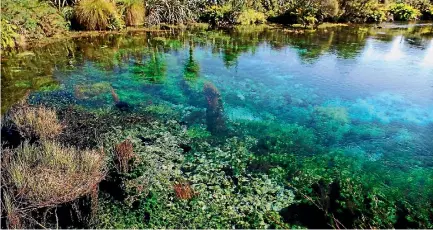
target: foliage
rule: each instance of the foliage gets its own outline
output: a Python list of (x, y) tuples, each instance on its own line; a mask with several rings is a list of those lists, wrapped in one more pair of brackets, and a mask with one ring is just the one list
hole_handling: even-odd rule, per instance
[[(2, 30), (10, 31), (6, 25), (12, 25), (17, 28), (10, 27), (10, 29), (14, 29), (16, 33), (20, 34), (29, 39), (39, 39), (45, 37), (50, 37), (66, 31), (67, 25), (63, 17), (59, 14), (57, 10), (48, 3), (31, 0), (23, 0), (19, 1), (15, 0), (1, 0), (2, 18)], [(4, 25), (3, 23), (8, 23)]]
[[(263, 175), (251, 175), (247, 173), (246, 167), (252, 155), (247, 150), (252, 140), (243, 143), (235, 138), (229, 140), (219, 148), (215, 148), (204, 142), (195, 146), (199, 150), (188, 156), (188, 160), (184, 160), (167, 164), (163, 169), (170, 170), (177, 169), (182, 166), (184, 173), (174, 172), (168, 174), (153, 174), (159, 178), (170, 175), (174, 182), (163, 183), (167, 179), (160, 179), (147, 183), (138, 190), (131, 190), (130, 196), (126, 200), (134, 198), (135, 202), (133, 207), (127, 209), (119, 203), (102, 200), (104, 207), (99, 210), (99, 227), (110, 228), (114, 227), (165, 228), (261, 228), (275, 224), (267, 216), (277, 212), (293, 202), (293, 194)], [(151, 152), (142, 152), (138, 155), (151, 155), (141, 160), (144, 167), (138, 176), (147, 171), (151, 172), (162, 170), (154, 166), (152, 162), (156, 161)], [(173, 150), (161, 150), (157, 153), (159, 158), (172, 154)], [(186, 189), (179, 190), (179, 184), (188, 186), (188, 192), (194, 195), (186, 195), (179, 196), (178, 192), (185, 193)], [(162, 137), (148, 146), (151, 148), (164, 138)], [(144, 177), (146, 182), (149, 176), (142, 177), (137, 181), (142, 182)], [(176, 137), (172, 140), (182, 140), (182, 138)], [(154, 188), (149, 192), (148, 186)], [(163, 136), (170, 135), (166, 132)], [(166, 149), (170, 145), (164, 145)], [(141, 219), (145, 216), (145, 222)], [(122, 136), (128, 135), (125, 132)]]
[(55, 111), (44, 107), (31, 107), (26, 105), (22, 105), (12, 110), (10, 117), (10, 119), (15, 125), (22, 136), (30, 138), (51, 139), (55, 138), (62, 132), (63, 126), (58, 119)]
[(15, 39), (19, 36), (17, 32), (17, 27), (6, 20), (2, 18), (1, 21), (1, 48), (2, 50), (6, 50), (12, 48), (14, 48), (16, 44), (15, 43)]
[(103, 30), (110, 29), (112, 30), (119, 29), (123, 26), (120, 18), (117, 12), (116, 7), (113, 3), (108, 0), (81, 0), (75, 7), (75, 13), (78, 23), (84, 28), (88, 30)]
[(75, 200), (79, 197), (89, 193), (93, 191), (102, 179), (104, 175), (104, 160), (102, 154), (97, 151), (84, 150), (80, 150), (64, 147), (55, 142), (47, 141), (43, 141), (40, 146), (32, 145), (26, 143), (14, 150), (6, 149), (6, 153), (10, 154), (10, 158), (6, 164), (4, 170), (6, 179), (11, 187), (16, 189), (16, 195), (23, 199), (23, 202), (29, 202), (31, 206), (42, 207), (55, 205)]
[(147, 19), (146, 22), (150, 25), (154, 25), (162, 23), (177, 24), (184, 24), (188, 22), (193, 21), (195, 16), (194, 14), (195, 6), (196, 6), (195, 1), (170, 0), (169, 0), (150, 0), (146, 2)]
[(144, 24), (145, 12), (145, 6), (143, 1), (141, 0), (120, 0), (116, 2), (120, 5), (120, 11), (124, 18), (124, 19), (126, 26), (135, 26), (142, 25)]
[(391, 5), (389, 10), (394, 16), (394, 18), (395, 20), (404, 21), (416, 20), (420, 15), (420, 11), (416, 9), (409, 5), (402, 3), (397, 3), (392, 5)]
[(266, 17), (264, 13), (256, 11), (252, 9), (248, 9), (243, 11), (239, 14), (239, 15), (236, 21), (240, 24), (242, 25), (261, 24), (265, 22), (266, 21)]
[(203, 14), (203, 19), (210, 24), (214, 26), (222, 27), (226, 27), (235, 24), (238, 15), (238, 11), (232, 7), (233, 6), (229, 4), (226, 4), (222, 5), (214, 5), (207, 7), (204, 13)]

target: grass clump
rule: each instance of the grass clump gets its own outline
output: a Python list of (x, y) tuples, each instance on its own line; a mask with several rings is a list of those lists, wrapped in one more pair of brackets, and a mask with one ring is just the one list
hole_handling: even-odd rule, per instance
[(8, 187), (14, 188), (16, 194), (23, 202), (28, 203), (33, 207), (45, 207), (52, 206), (72, 201), (80, 197), (90, 193), (98, 187), (96, 187), (104, 176), (104, 161), (103, 156), (100, 152), (93, 150), (80, 150), (70, 147), (65, 147), (58, 143), (51, 141), (44, 141), (38, 145), (31, 145), (26, 142), (16, 149), (5, 149), (5, 151), (10, 157), (6, 164), (3, 165), (3, 181), (7, 181)]
[(32, 138), (48, 139), (52, 139), (58, 136), (63, 130), (63, 126), (58, 119), (55, 111), (44, 107), (32, 107), (24, 105), (17, 108), (12, 111), (10, 119), (16, 126), (21, 135), (25, 137)]
[(142, 25), (144, 24), (145, 12), (145, 6), (143, 1), (141, 0), (122, 0), (118, 1), (120, 4), (120, 10), (124, 18), (124, 19), (126, 26), (137, 26)]
[(119, 29), (122, 27), (121, 22), (116, 10), (116, 6), (111, 2), (107, 0), (82, 0), (76, 5), (75, 10), (75, 14), (78, 22), (81, 26), (87, 30), (96, 30)]

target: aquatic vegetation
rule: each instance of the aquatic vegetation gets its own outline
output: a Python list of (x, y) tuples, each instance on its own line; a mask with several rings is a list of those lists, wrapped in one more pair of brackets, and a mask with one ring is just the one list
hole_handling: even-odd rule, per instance
[(191, 186), (189, 183), (185, 182), (178, 183), (180, 182), (178, 182), (173, 185), (173, 188), (175, 192), (175, 196), (180, 199), (187, 200), (189, 200), (193, 198), (196, 194), (191, 187)]
[(211, 136), (211, 133), (208, 131), (207, 131), (206, 127), (199, 125), (194, 125), (190, 127), (189, 127), (187, 131), (187, 135), (192, 139), (198, 139), (207, 138)]
[(203, 91), (207, 104), (206, 116), (207, 126), (208, 130), (213, 134), (220, 133), (224, 132), (226, 128), (225, 126), (223, 106), (220, 93), (216, 87), (211, 83), (209, 82), (204, 85)]
[[(433, 188), (431, 154), (431, 99), (425, 96), (429, 89), (429, 66), (408, 65), (422, 60), (430, 43), (427, 29), (393, 29), (338, 27), (299, 32), (266, 26), (255, 29), (244, 27), (226, 31), (173, 30), (161, 32), (132, 32), (80, 38), (9, 56), (2, 63), (2, 88), (14, 95), (1, 100), (6, 101), (5, 111), (29, 90), (28, 103), (31, 108), (48, 107), (63, 128), (56, 137), (16, 139), (40, 151), (46, 142), (54, 141), (62, 149), (75, 149), (76, 153), (95, 152), (107, 163), (106, 176), (98, 185), (99, 191), (88, 193), (67, 203), (58, 204), (59, 227), (74, 228), (263, 228), (431, 228)], [(28, 208), (27, 203), (13, 203), (12, 190), (2, 197), (10, 226), (32, 227), (36, 224), (20, 218), (20, 210)], [(400, 51), (418, 55), (405, 55), (406, 60), (371, 60), (368, 56), (371, 49), (387, 52), (394, 45), (388, 41), (398, 41)], [(46, 227), (57, 227), (55, 208), (44, 208), (27, 214)], [(18, 130), (5, 127), (2, 131), (2, 141), (10, 152), (20, 151), (21, 146), (4, 137), (19, 135)], [(70, 207), (85, 218), (69, 217)], [(44, 86), (54, 85), (53, 91), (43, 91)], [(415, 81), (407, 81), (407, 75), (418, 76)], [(2, 162), (8, 162), (9, 154), (2, 155)], [(252, 3), (250, 7), (261, 13), (261, 9)], [(6, 118), (20, 106), (13, 106)], [(15, 126), (12, 121), (7, 119), (7, 125)], [(187, 79), (187, 71), (195, 78)]]
[(135, 157), (135, 155), (133, 151), (133, 146), (132, 142), (128, 139), (126, 139), (115, 146), (115, 151), (116, 169), (121, 173), (127, 173), (129, 170), (129, 164), (131, 160)]
[(104, 93), (106, 93), (110, 91), (111, 87), (109, 82), (99, 82), (94, 84), (88, 85), (75, 85), (74, 88), (74, 96), (78, 98), (79, 99), (86, 99), (95, 97), (99, 96)]
[(120, 18), (117, 13), (115, 5), (111, 2), (107, 0), (81, 0), (75, 7), (75, 13), (77, 20), (84, 29), (91, 30), (120, 29), (122, 27), (121, 23)]
[(144, 65), (136, 66), (138, 67), (133, 68), (133, 72), (137, 74), (139, 78), (141, 78), (152, 83), (161, 83), (165, 80), (167, 72), (167, 66), (165, 56), (164, 54), (160, 52), (156, 49), (151, 54), (151, 55)]
[(21, 135), (28, 138), (52, 139), (57, 137), (62, 131), (64, 127), (57, 117), (56, 111), (48, 108), (42, 107), (32, 107), (27, 105), (23, 105), (16, 108), (14, 108), (10, 115), (10, 119), (17, 128)]

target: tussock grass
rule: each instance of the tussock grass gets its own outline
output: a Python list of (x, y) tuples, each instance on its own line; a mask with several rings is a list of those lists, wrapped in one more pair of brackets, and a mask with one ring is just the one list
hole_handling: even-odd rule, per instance
[(48, 207), (71, 201), (90, 193), (96, 190), (99, 183), (105, 175), (105, 165), (103, 155), (101, 152), (93, 150), (80, 150), (70, 147), (66, 147), (52, 141), (43, 141), (38, 145), (31, 145), (26, 142), (16, 149), (5, 149), (5, 152), (11, 156), (7, 163), (3, 165), (3, 180), (8, 182), (8, 186), (15, 189), (15, 195), (25, 202), (31, 207)]
[(90, 30), (96, 30), (117, 29), (117, 23), (118, 17), (115, 4), (107, 0), (81, 0), (75, 8), (75, 13), (77, 20), (85, 29)]
[(120, 10), (121, 9), (122, 14), (124, 17), (125, 24), (128, 26), (137, 26), (142, 25), (144, 24), (145, 12), (145, 8), (144, 1), (142, 0), (122, 0), (118, 2), (121, 4)]
[(18, 130), (22, 136), (31, 138), (32, 137), (36, 137), (42, 139), (52, 139), (58, 136), (62, 132), (63, 126), (58, 119), (55, 111), (44, 107), (32, 107), (25, 105), (21, 105), (13, 110), (10, 116), (11, 121), (15, 124)]

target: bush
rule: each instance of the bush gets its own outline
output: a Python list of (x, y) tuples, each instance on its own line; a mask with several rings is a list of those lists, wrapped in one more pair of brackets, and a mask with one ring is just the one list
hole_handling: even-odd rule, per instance
[(121, 0), (117, 2), (121, 3), (120, 4), (120, 10), (122, 15), (123, 15), (125, 23), (128, 26), (134, 26), (143, 25), (144, 23), (145, 13), (145, 9), (144, 2), (141, 0)]
[(394, 15), (394, 19), (399, 21), (403, 21), (416, 20), (421, 15), (419, 10), (418, 10), (407, 4), (402, 3), (398, 3), (390, 6), (390, 10), (388, 11)]
[(65, 32), (67, 28), (67, 24), (63, 17), (59, 14), (57, 10), (48, 3), (31, 0), (2, 0), (1, 3), (2, 29), (3, 32), (3, 23), (7, 21), (9, 25), (14, 25), (16, 28), (16, 33), (23, 35), (25, 38), (36, 39), (53, 36), (60, 33)]
[(32, 138), (48, 139), (52, 139), (59, 135), (62, 132), (63, 126), (58, 119), (55, 111), (44, 107), (31, 107), (24, 105), (14, 109), (11, 114), (10, 119), (16, 126), (21, 135), (25, 137)]
[(195, 16), (193, 13), (195, 6), (195, 1), (166, 0), (150, 0), (146, 2), (147, 7), (146, 11), (148, 12), (147, 19), (147, 23), (150, 25), (155, 25), (160, 23), (179, 24), (183, 24), (194, 20)]
[(243, 10), (237, 19), (237, 23), (241, 24), (242, 25), (261, 24), (266, 22), (266, 17), (264, 13), (256, 11), (252, 9)]
[(81, 26), (87, 30), (102, 30), (111, 29), (109, 30), (119, 29), (122, 27), (122, 23), (117, 13), (115, 5), (111, 2), (107, 0), (81, 0), (75, 8), (75, 14), (78, 22)]
[(229, 4), (224, 4), (226, 5), (213, 5), (209, 7), (205, 10), (203, 18), (206, 21), (213, 26), (224, 27), (230, 26), (236, 23), (237, 16), (238, 14), (236, 10)]
[(104, 176), (104, 163), (103, 156), (100, 152), (88, 150), (81, 151), (74, 148), (65, 147), (55, 142), (49, 141), (44, 141), (38, 146), (26, 143), (15, 149), (5, 149), (5, 153), (10, 156), (8, 160), (4, 165), (2, 177), (2, 182), (7, 181), (8, 187), (13, 188), (15, 197), (26, 204), (31, 207), (46, 207), (72, 201), (95, 190), (97, 186)]
[(14, 48), (16, 44), (15, 43), (15, 39), (19, 36), (16, 31), (17, 29), (17, 27), (6, 20), (2, 18), (1, 21), (1, 49), (3, 50), (7, 49)]

